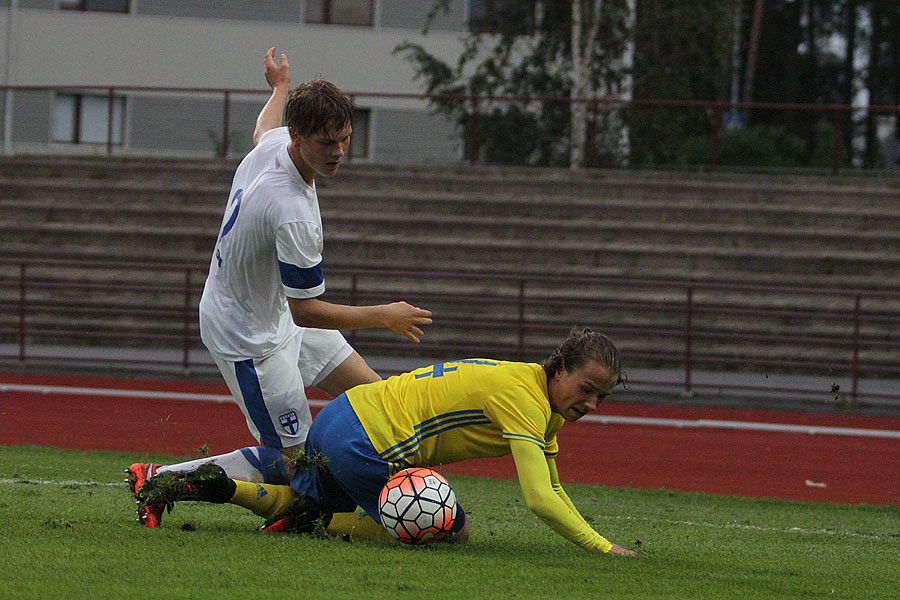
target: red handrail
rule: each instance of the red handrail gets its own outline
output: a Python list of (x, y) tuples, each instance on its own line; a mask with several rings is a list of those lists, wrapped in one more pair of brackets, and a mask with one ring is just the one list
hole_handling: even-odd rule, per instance
[[(585, 324), (618, 337), (642, 340), (635, 348), (623, 348), (628, 365), (682, 365), (681, 378), (645, 377), (630, 384), (674, 388), (686, 394), (710, 388), (828, 395), (832, 390), (812, 389), (802, 382), (793, 387), (772, 387), (729, 381), (713, 385), (695, 380), (700, 368), (735, 372), (766, 371), (800, 374), (828, 372), (830, 377), (850, 379), (849, 391), (842, 392), (851, 403), (883, 403), (900, 408), (900, 360), (871, 358), (873, 351), (900, 357), (900, 292), (620, 278), (543, 276), (475, 272), (329, 268), (331, 298), (353, 304), (389, 301), (399, 296), (424, 306), (449, 305), (466, 308), (459, 316), (438, 318), (434, 326), (460, 342), (432, 343), (427, 337), (415, 347), (400, 339), (355, 335), (351, 342), (364, 353), (417, 354), (446, 360), (470, 354), (538, 361), (552, 348), (546, 340), (561, 338), (571, 324), (552, 319), (554, 309), (613, 310), (618, 314), (660, 318), (664, 324)], [(96, 360), (97, 348), (108, 350), (101, 359), (110, 364), (178, 369), (188, 372), (210, 368), (212, 363), (204, 352), (197, 329), (197, 305), (208, 265), (0, 258), (0, 338), (12, 351), (0, 350), (0, 358), (24, 363), (51, 362), (75, 365)], [(768, 333), (731, 328), (709, 329), (697, 323), (705, 317), (725, 315), (743, 319), (790, 319), (844, 325), (839, 331), (803, 335), (794, 331)], [(806, 348), (823, 347), (847, 356), (824, 364), (814, 357), (777, 357), (776, 347)], [(588, 297), (561, 297), (558, 290), (627, 290), (635, 299), (592, 299)], [(428, 284), (440, 281), (479, 285), (478, 293), (427, 292)], [(725, 304), (697, 301), (701, 291), (705, 296), (737, 292), (749, 294), (757, 301)], [(737, 357), (723, 352), (739, 343), (763, 345), (772, 351)], [(781, 302), (802, 297), (815, 299), (813, 308), (773, 308)], [(859, 388), (863, 378), (893, 382), (886, 391)], [(102, 281), (73, 281), (72, 273), (78, 270), (103, 274)], [(667, 291), (665, 301), (637, 299), (641, 292)], [(101, 298), (75, 305), (71, 299), (92, 294)], [(500, 317), (478, 314), (479, 309), (499, 310)], [(848, 305), (846, 311), (828, 306), (836, 302)], [(129, 318), (135, 323), (121, 325), (115, 320)], [(66, 318), (77, 326), (63, 327)]]

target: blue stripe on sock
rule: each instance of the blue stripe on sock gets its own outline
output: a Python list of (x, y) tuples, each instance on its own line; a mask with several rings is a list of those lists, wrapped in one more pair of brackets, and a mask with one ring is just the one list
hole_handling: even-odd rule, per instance
[(283, 485), (288, 483), (287, 475), (281, 452), (277, 449), (264, 446), (243, 448), (239, 451), (249, 463), (262, 474), (264, 483), (281, 484)]
[(269, 416), (252, 359), (249, 359), (235, 363), (235, 373), (238, 384), (241, 390), (245, 406), (250, 417), (260, 434), (260, 441), (266, 446), (277, 448), (283, 447), (282, 443)]

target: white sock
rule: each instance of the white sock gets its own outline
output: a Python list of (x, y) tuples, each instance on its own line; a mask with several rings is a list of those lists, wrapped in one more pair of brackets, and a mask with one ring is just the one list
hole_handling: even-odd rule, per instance
[(229, 478), (239, 480), (257, 483), (288, 484), (288, 478), (282, 455), (278, 449), (264, 446), (259, 446), (240, 449), (226, 454), (189, 461), (172, 465), (166, 465), (158, 468), (157, 473), (172, 471), (178, 472), (191, 471), (204, 464), (212, 462), (223, 468)]

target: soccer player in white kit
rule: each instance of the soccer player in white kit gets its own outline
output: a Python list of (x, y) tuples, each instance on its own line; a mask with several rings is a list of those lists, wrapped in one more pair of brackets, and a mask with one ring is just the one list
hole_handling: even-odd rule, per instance
[[(234, 479), (271, 483), (286, 483), (293, 472), (284, 459), (303, 446), (312, 420), (304, 387), (315, 386), (335, 397), (352, 387), (381, 379), (352, 348), (338, 330), (385, 327), (417, 343), (422, 333), (420, 326), (431, 323), (431, 312), (402, 302), (371, 306), (336, 305), (317, 299), (326, 289), (322, 269), (323, 232), (315, 185), (315, 175), (330, 177), (337, 172), (349, 144), (352, 127), (352, 105), (342, 90), (318, 78), (290, 90), (290, 67), (284, 53), (276, 64), (274, 46), (265, 54), (265, 77), (273, 92), (258, 116), (253, 136), (254, 147), (237, 168), (200, 304), (200, 335), (247, 420), (250, 431), (262, 445), (219, 456), (167, 466), (137, 462), (128, 469), (128, 482), (135, 496), (146, 479), (167, 470), (188, 471), (205, 462), (216, 462)], [(139, 521), (149, 527), (158, 527), (165, 506), (138, 501)]]

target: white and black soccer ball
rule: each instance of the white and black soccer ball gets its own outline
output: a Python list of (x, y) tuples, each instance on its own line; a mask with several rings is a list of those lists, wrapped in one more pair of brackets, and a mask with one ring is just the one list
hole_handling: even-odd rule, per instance
[(388, 532), (401, 542), (408, 544), (425, 544), (441, 538), (452, 528), (457, 512), (456, 498), (453, 489), (444, 477), (435, 470), (424, 467), (414, 467), (400, 471), (391, 477), (380, 492), (378, 505), (382, 523)]

